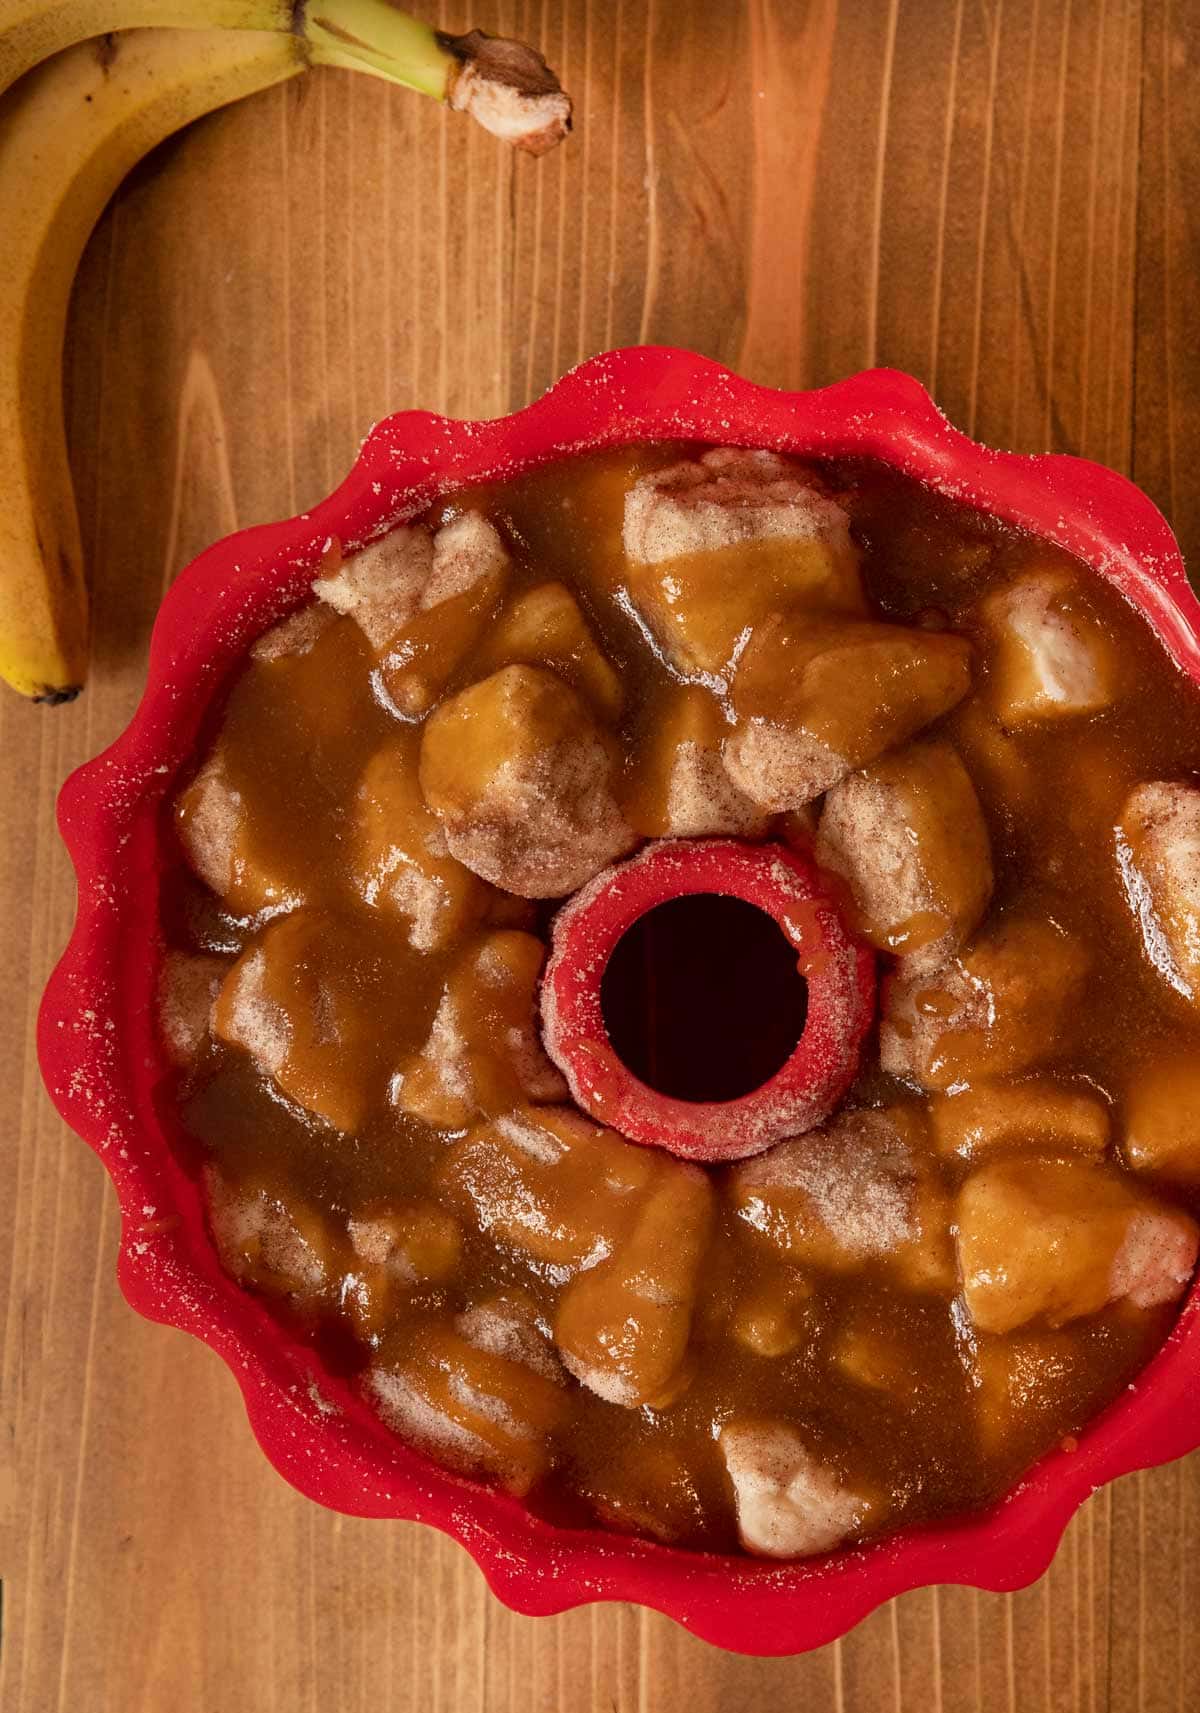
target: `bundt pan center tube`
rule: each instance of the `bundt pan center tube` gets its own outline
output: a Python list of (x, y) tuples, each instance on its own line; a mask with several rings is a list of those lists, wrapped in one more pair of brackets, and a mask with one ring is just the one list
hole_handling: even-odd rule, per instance
[[(807, 1132), (828, 1116), (854, 1079), (861, 1041), (873, 1018), (874, 957), (848, 934), (821, 874), (808, 859), (778, 843), (756, 846), (716, 839), (653, 842), (631, 860), (601, 873), (559, 912), (541, 995), (546, 1050), (565, 1075), (575, 1101), (594, 1117), (635, 1141), (665, 1148), (683, 1158), (712, 1161), (748, 1158), (785, 1137)], [(719, 1103), (674, 1099), (648, 1086), (626, 1067), (610, 1041), (603, 1014), (602, 979), (615, 948), (634, 924), (661, 905), (688, 896), (740, 897), (774, 920), (794, 951), (808, 990), (807, 1017), (794, 1051), (773, 1078), (740, 1098)]]
[[(987, 1510), (798, 1562), (771, 1562), (677, 1549), (594, 1529), (560, 1527), (532, 1514), (519, 1500), (438, 1467), (390, 1433), (353, 1387), (222, 1270), (207, 1229), (199, 1182), (183, 1164), (156, 1026), (164, 810), (193, 764), (207, 719), (258, 637), (309, 599), (333, 538), (349, 553), (425, 510), (443, 493), (528, 472), (578, 453), (660, 440), (771, 449), (808, 458), (869, 458), (1071, 552), (1137, 606), (1182, 671), (1200, 683), (1199, 611), (1169, 527), (1148, 499), (1118, 474), (1077, 459), (990, 452), (951, 427), (915, 380), (880, 369), (814, 392), (786, 393), (755, 385), (689, 352), (649, 347), (608, 353), (581, 365), (530, 407), (502, 420), (463, 423), (412, 411), (378, 424), (342, 487), (309, 513), (220, 541), (180, 575), (165, 600), (152, 637), (146, 693), (129, 727), (106, 752), (71, 776), (60, 795), (59, 822), (78, 874), (78, 920), (40, 1009), (38, 1053), (57, 1110), (105, 1162), (123, 1210), (119, 1278), (126, 1300), (144, 1316), (186, 1329), (218, 1351), (239, 1380), (254, 1433), (277, 1471), (315, 1501), (353, 1515), (428, 1521), (466, 1545), (498, 1597), (521, 1613), (548, 1614), (600, 1599), (642, 1602), (722, 1647), (763, 1655), (800, 1652), (839, 1637), (884, 1600), (912, 1588), (949, 1581), (997, 1591), (1021, 1588), (1044, 1571), (1073, 1512), (1100, 1483), (1200, 1446), (1200, 1342), (1194, 1288), (1164, 1345), (1115, 1403)], [(695, 890), (730, 888), (781, 923), (809, 982), (810, 1018), (780, 1079), (818, 1104), (844, 1091), (873, 1002), (873, 959), (849, 936), (808, 858), (783, 847), (744, 847), (714, 839), (691, 847)], [(632, 1137), (706, 1159), (703, 1126), (680, 1132), (678, 1101), (638, 1099), (615, 1054), (589, 1082), (578, 1061), (580, 1043), (605, 1046), (596, 982), (581, 988), (569, 949), (579, 935), (610, 951), (638, 914), (663, 898), (663, 866), (679, 860), (664, 843), (629, 861), (600, 881), (562, 909), (547, 983), (550, 1045), (582, 1102)], [(780, 886), (804, 906), (792, 934)], [(769, 1143), (768, 1127), (751, 1125), (751, 1149)], [(731, 1104), (754, 1117), (755, 1097)], [(819, 1045), (834, 1018), (837, 1042)]]

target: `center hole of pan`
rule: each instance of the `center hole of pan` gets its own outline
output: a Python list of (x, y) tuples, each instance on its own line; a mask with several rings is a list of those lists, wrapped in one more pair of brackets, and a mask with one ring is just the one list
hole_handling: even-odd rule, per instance
[(803, 1032), (807, 1013), (807, 983), (797, 967), (797, 953), (770, 914), (739, 898), (703, 893), (674, 898), (648, 911), (621, 937), (609, 960), (601, 982), (601, 1011), (612, 1048), (635, 1077), (659, 1093), (690, 1102), (729, 1102), (753, 1092), (775, 1075), (792, 1055)]

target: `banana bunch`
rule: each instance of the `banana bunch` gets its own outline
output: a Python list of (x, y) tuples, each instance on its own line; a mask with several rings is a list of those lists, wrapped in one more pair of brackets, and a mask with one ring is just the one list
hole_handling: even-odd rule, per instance
[(538, 54), (521, 44), (473, 32), (458, 38), (437, 32), (383, 0), (322, 0), (319, 17), (291, 0), (0, 0), (0, 227), (5, 257), (0, 276), (0, 676), (23, 695), (52, 704), (71, 700), (84, 684), (88, 657), (87, 597), (80, 534), (67, 453), (62, 392), (63, 341), (71, 287), (87, 239), (105, 205), (129, 170), (168, 135), (205, 113), (297, 75), (315, 62), (348, 66), (416, 89), (472, 114), (487, 129), (534, 154), (553, 146), (570, 129), (570, 102)]

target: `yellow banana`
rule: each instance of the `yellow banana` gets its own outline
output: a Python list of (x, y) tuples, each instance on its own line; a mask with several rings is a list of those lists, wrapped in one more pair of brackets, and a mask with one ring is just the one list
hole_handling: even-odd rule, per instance
[(5, 263), (0, 273), (0, 676), (28, 697), (53, 702), (70, 699), (83, 684), (87, 653), (87, 608), (79, 530), (66, 450), (61, 383), (62, 346), (71, 285), (87, 238), (106, 203), (128, 171), (160, 140), (207, 111), (291, 77), (307, 64), (303, 42), (285, 33), (204, 32), (146, 29), (69, 48), (26, 77), (0, 107), (0, 227)]
[(79, 532), (66, 449), (61, 390), (62, 345), (71, 284), (89, 232), (124, 175), (164, 137), (206, 112), (294, 75), (313, 62), (345, 66), (412, 87), (471, 113), (487, 128), (535, 154), (551, 147), (569, 131), (571, 103), (534, 50), (475, 31), (452, 38), (401, 11), (391, 0), (91, 0), (0, 0), (0, 235), (5, 259), (0, 275), (0, 678), (37, 701), (60, 702), (77, 695), (87, 667), (87, 606)]

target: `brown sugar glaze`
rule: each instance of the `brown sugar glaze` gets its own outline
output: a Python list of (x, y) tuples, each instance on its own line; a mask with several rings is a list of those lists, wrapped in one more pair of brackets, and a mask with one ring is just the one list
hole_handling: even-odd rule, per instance
[[(738, 1550), (734, 1503), (715, 1433), (734, 1410), (801, 1424), (809, 1446), (835, 1476), (881, 1496), (881, 1529), (977, 1508), (1006, 1489), (1041, 1452), (1077, 1433), (1137, 1372), (1170, 1329), (1178, 1304), (1141, 1309), (1122, 1301), (1058, 1327), (1022, 1327), (1005, 1409), (983, 1415), (970, 1333), (949, 1292), (914, 1292), (877, 1261), (843, 1272), (788, 1266), (765, 1249), (724, 1191), (730, 1168), (712, 1167), (717, 1219), (691, 1324), (686, 1388), (664, 1407), (623, 1407), (572, 1381), (542, 1411), (552, 1453), (527, 1486), (526, 1503), (556, 1521), (645, 1532), (684, 1546)], [(1122, 1099), (1147, 1056), (1200, 1048), (1200, 1016), (1167, 987), (1141, 951), (1112, 851), (1114, 825), (1130, 788), (1149, 779), (1194, 779), (1200, 763), (1200, 692), (1175, 668), (1143, 620), (1116, 592), (1057, 550), (867, 462), (819, 466), (850, 515), (872, 615), (975, 638), (975, 694), (935, 725), (966, 757), (991, 839), (995, 913), (1019, 906), (1052, 918), (1093, 951), (1068, 1047), (1037, 1068), (1093, 1090), (1115, 1109), (1110, 1159), (1119, 1171)], [(225, 1180), (301, 1209), (341, 1258), (347, 1221), (388, 1203), (439, 1202), (438, 1177), (452, 1139), (388, 1101), (391, 1072), (426, 1040), (453, 958), (481, 927), (478, 915), (435, 951), (414, 951), (405, 923), (366, 906), (348, 875), (352, 801), (366, 763), (382, 745), (409, 745), (414, 768), (420, 726), (400, 723), (371, 687), (375, 656), (352, 618), (339, 616), (303, 656), (248, 665), (211, 725), (220, 734), (227, 779), (248, 806), (256, 849), (321, 915), (283, 1005), (319, 1009), (327, 992), (361, 1022), (336, 1049), (357, 1090), (337, 1129), (312, 1117), (241, 1049), (212, 1036), (172, 1084), (197, 1170), (214, 1162)], [(429, 516), (435, 524), (467, 504), (497, 522), (514, 560), (506, 601), (553, 578), (571, 589), (625, 692), (616, 732), (624, 771), (619, 794), (652, 827), (642, 756), (679, 684), (629, 608), (621, 534), (623, 496), (634, 477), (689, 453), (668, 444), (581, 459), (445, 500)], [(980, 599), (1034, 561), (1080, 575), (1089, 612), (1116, 644), (1120, 691), (1101, 717), (1026, 725), (1006, 736), (1007, 769), (974, 746), (972, 722), (987, 691), (990, 647), (975, 619)], [(439, 1278), (361, 1309), (344, 1280), (354, 1266), (336, 1259), (315, 1299), (300, 1303), (267, 1285), (271, 1307), (349, 1373), (402, 1352), (491, 1290), (520, 1290), (551, 1320), (563, 1282), (555, 1269), (473, 1224), (456, 1203), (460, 1241)], [(231, 959), (253, 941), (267, 917), (225, 906), (178, 860), (166, 885), (162, 927), (167, 948)], [(545, 936), (554, 901), (492, 900), (488, 921)], [(872, 1045), (849, 1105), (880, 1105), (912, 1092), (881, 1070)], [(770, 610), (771, 545), (722, 550)], [(487, 629), (441, 690), (442, 701), (491, 670)], [(1177, 1182), (1152, 1181), (1161, 1203), (1196, 1208), (1200, 1196)], [(939, 1156), (933, 1168), (949, 1196), (969, 1169), (963, 1161)]]

